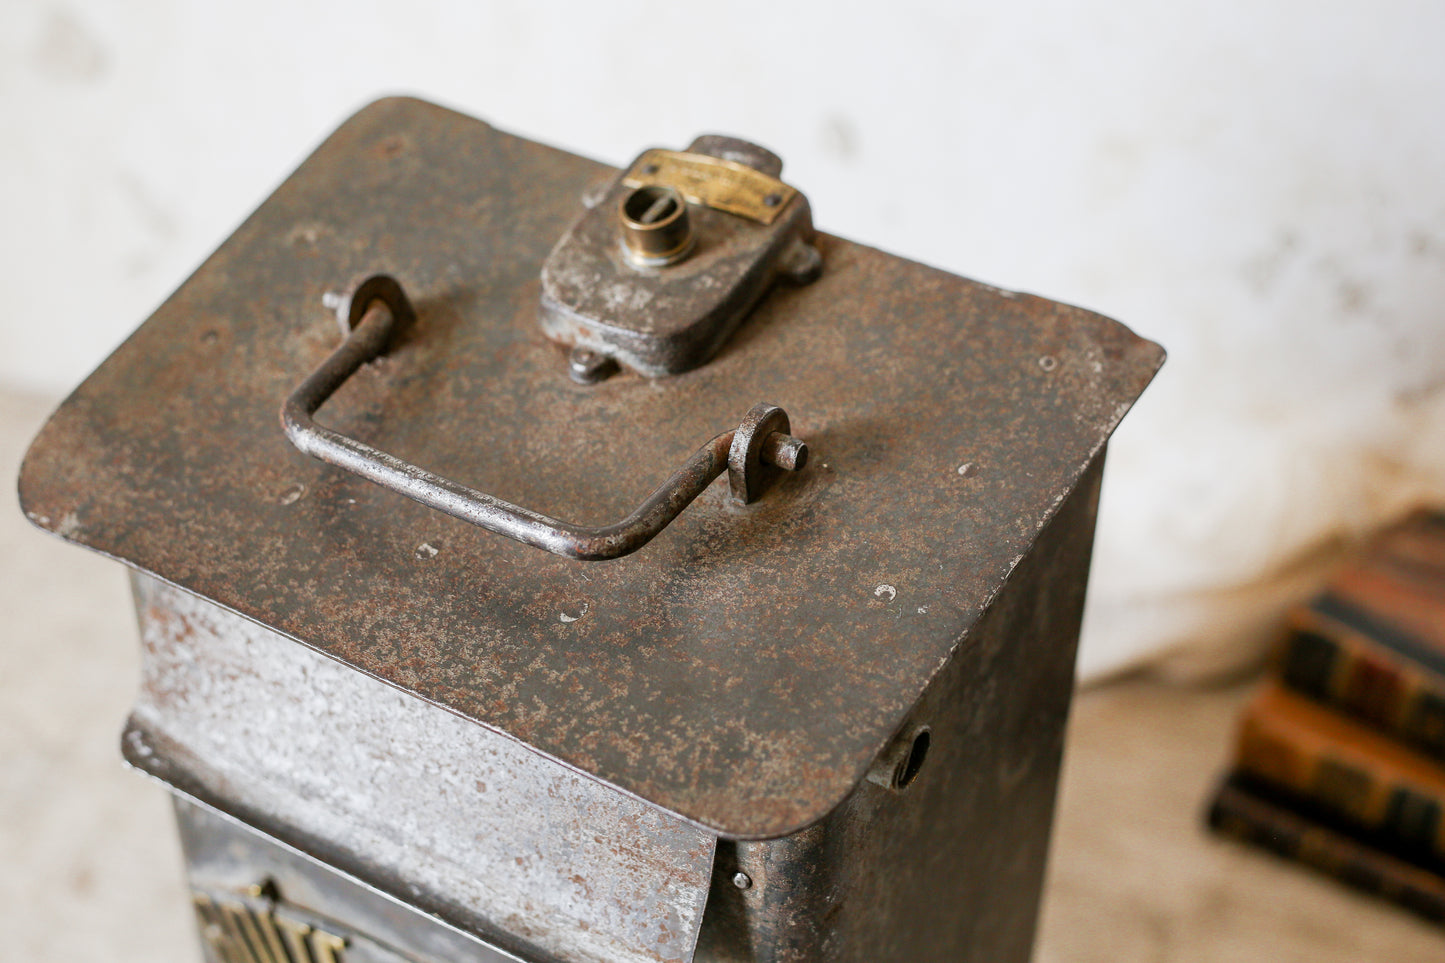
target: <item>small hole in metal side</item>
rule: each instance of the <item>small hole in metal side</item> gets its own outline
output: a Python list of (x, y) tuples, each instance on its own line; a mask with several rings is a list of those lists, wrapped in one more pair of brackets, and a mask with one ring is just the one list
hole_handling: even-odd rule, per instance
[(916, 779), (926, 759), (930, 747), (931, 739), (930, 729), (922, 727), (914, 734), (909, 751), (896, 773), (895, 786), (900, 790), (908, 788)]

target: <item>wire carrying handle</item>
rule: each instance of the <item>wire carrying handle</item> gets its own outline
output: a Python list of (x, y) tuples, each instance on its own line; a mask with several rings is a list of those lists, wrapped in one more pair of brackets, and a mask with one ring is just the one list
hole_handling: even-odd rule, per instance
[(807, 444), (790, 435), (789, 417), (781, 408), (763, 403), (752, 406), (735, 429), (718, 434), (696, 451), (634, 510), (617, 523), (596, 527), (573, 524), (535, 512), (443, 477), (317, 423), (313, 415), (359, 368), (388, 351), (399, 333), (415, 320), (415, 310), (397, 280), (389, 275), (375, 274), (364, 279), (341, 298), (336, 311), (345, 336), (340, 346), (288, 396), (279, 414), (285, 435), (298, 450), (456, 518), (557, 555), (585, 561), (609, 560), (635, 552), (655, 537), (723, 472), (728, 471), (731, 497), (740, 504), (757, 500), (780, 471), (801, 470), (807, 462)]

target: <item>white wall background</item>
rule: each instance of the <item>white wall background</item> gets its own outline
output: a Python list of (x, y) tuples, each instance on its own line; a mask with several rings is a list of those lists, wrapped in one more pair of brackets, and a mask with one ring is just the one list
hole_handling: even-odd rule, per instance
[(1229, 661), (1313, 575), (1333, 544), (1414, 500), (1445, 495), (1445, 7), (1435, 0), (1247, 0), (801, 3), (251, 1), (226, 5), (172, 0), (5, 0), (0, 9), (0, 219), (0, 383), (57, 394), (81, 379), (345, 115), (382, 92), (414, 92), (521, 134), (619, 164), (648, 144), (684, 145), (699, 131), (735, 132), (776, 149), (787, 161), (786, 176), (810, 195), (820, 227), (974, 277), (1095, 308), (1166, 344), (1172, 360), (1116, 440), (1109, 469), (1082, 670), (1096, 676), (1165, 650), (1191, 672)]

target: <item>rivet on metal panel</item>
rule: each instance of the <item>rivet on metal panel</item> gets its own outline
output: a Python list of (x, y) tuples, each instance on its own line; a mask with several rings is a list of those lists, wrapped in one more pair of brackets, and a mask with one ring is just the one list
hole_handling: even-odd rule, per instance
[(569, 357), (569, 375), (574, 382), (586, 385), (594, 384), (606, 379), (618, 370), (618, 364), (615, 359), (588, 348), (579, 346), (572, 350)]
[(735, 873), (732, 879), (734, 886), (740, 890), (747, 890), (753, 885), (753, 881), (747, 873), (739, 871)]

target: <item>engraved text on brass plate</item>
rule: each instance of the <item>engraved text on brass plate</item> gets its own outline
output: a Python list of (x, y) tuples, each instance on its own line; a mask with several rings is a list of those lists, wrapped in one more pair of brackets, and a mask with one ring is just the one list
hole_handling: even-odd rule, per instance
[(708, 155), (659, 149), (645, 151), (624, 175), (623, 184), (629, 187), (660, 186), (675, 189), (689, 202), (745, 217), (766, 225), (773, 222), (797, 192), (795, 188), (746, 165)]

